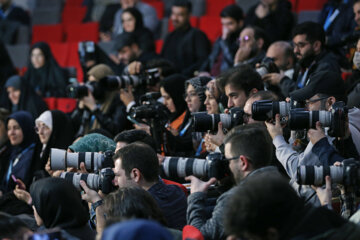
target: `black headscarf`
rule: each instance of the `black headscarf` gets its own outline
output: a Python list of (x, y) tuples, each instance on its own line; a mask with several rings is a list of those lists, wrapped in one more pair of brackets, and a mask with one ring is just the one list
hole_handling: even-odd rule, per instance
[(185, 91), (184, 86), (186, 79), (183, 75), (179, 74), (174, 74), (170, 76), (165, 78), (160, 84), (168, 94), (169, 94), (173, 101), (176, 108), (176, 112), (172, 114), (171, 119), (169, 120), (173, 121), (185, 111), (187, 110), (187, 105), (184, 99), (184, 95)]
[(80, 193), (73, 185), (71, 182), (61, 178), (44, 178), (33, 183), (30, 189), (33, 204), (37, 212), (43, 221), (44, 226), (47, 228), (59, 227), (65, 230), (68, 229), (79, 228), (85, 225), (89, 218), (88, 210), (82, 204)]
[(6, 80), (11, 76), (17, 73), (14, 67), (10, 57), (6, 49), (4, 44), (0, 40), (0, 89), (2, 89), (4, 85)]
[(32, 88), (43, 97), (64, 97), (67, 83), (66, 75), (64, 71), (58, 64), (52, 54), (50, 48), (48, 44), (44, 42), (38, 42), (33, 45), (30, 50), (30, 57), (32, 52), (35, 48), (39, 48), (42, 52), (45, 58), (45, 65), (38, 69), (35, 69), (30, 61), (28, 66), (28, 70), (25, 75), (25, 78)]
[(4, 100), (2, 101), (1, 106), (7, 109), (13, 113), (14, 107), (10, 100), (6, 91), (6, 87), (13, 87), (21, 91), (20, 99), (18, 105), (15, 107), (16, 111), (22, 110), (30, 112), (34, 118), (37, 118), (40, 114), (48, 109), (46, 104), (39, 95), (37, 95), (31, 87), (26, 83), (25, 79), (17, 75), (16, 75), (9, 78), (5, 84), (3, 92), (4, 96)]
[(8, 118), (6, 122), (6, 126), (11, 118), (17, 121), (21, 128), (23, 133), (23, 140), (20, 145), (17, 146), (18, 150), (18, 152), (20, 152), (32, 144), (35, 140), (35, 134), (34, 127), (35, 127), (33, 118), (29, 112), (23, 111), (17, 111), (19, 112), (12, 113)]
[[(35, 172), (39, 170), (43, 170), (47, 162), (51, 148), (67, 149), (69, 145), (73, 142), (74, 138), (74, 131), (71, 120), (66, 114), (61, 111), (57, 110), (51, 110), (52, 122), (52, 132), (48, 142), (44, 150), (41, 149), (43, 148), (41, 141), (36, 145), (34, 155), (32, 167), (32, 172), (36, 173)], [(40, 156), (42, 150), (43, 151), (41, 158)]]

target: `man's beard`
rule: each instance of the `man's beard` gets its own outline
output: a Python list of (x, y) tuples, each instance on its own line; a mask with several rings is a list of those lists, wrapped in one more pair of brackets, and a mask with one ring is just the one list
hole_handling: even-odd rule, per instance
[(303, 57), (303, 58), (299, 60), (299, 63), (302, 68), (308, 68), (314, 60), (315, 58), (315, 54), (313, 49), (310, 49)]

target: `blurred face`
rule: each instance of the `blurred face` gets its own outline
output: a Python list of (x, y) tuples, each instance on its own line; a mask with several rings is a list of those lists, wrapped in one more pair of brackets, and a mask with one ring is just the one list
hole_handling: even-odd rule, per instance
[(244, 110), (245, 113), (244, 118), (244, 122), (245, 124), (249, 124), (261, 122), (262, 121), (257, 121), (252, 118), (252, 104), (256, 101), (260, 100), (260, 98), (251, 98), (247, 100), (243, 110)]
[(128, 178), (125, 174), (125, 170), (122, 167), (121, 159), (120, 158), (116, 160), (114, 164), (115, 167), (114, 170), (115, 177), (117, 181), (115, 183), (119, 188), (122, 187), (126, 187), (137, 186), (137, 185), (133, 180)]
[(175, 30), (176, 29), (177, 29), (185, 26), (189, 21), (190, 14), (189, 13), (187, 9), (188, 8), (182, 7), (174, 6), (172, 7), (171, 20), (173, 24)]
[(225, 93), (228, 98), (228, 108), (237, 107), (243, 108), (245, 105), (247, 98), (247, 97), (244, 91), (243, 90), (239, 90), (235, 88), (230, 84), (227, 84), (225, 87)]
[(176, 107), (174, 103), (172, 98), (171, 97), (165, 90), (162, 86), (160, 89), (161, 96), (164, 98), (164, 104), (168, 109), (171, 113), (177, 112), (176, 111)]
[(277, 67), (281, 70), (287, 70), (288, 66), (288, 61), (285, 57), (284, 49), (279, 46), (273, 45), (271, 45), (268, 49), (266, 54), (266, 58), (267, 57), (274, 59), (274, 62)]
[(23, 139), (23, 132), (20, 126), (16, 120), (12, 119), (11, 118), (8, 122), (7, 131), (8, 137), (10, 141), (11, 145), (16, 146), (22, 143)]
[(120, 3), (122, 7), (122, 9), (131, 8), (129, 7), (134, 7), (137, 2), (137, 0), (120, 0)]
[(45, 57), (42, 51), (38, 48), (34, 48), (31, 53), (31, 62), (34, 68), (36, 69), (40, 68), (45, 65)]
[(43, 144), (47, 144), (50, 138), (52, 131), (44, 122), (38, 121), (40, 122), (36, 123), (36, 131), (39, 137), (41, 143)]
[(116, 147), (115, 152), (116, 152), (120, 149), (127, 145), (129, 145), (125, 142), (120, 141), (116, 143)]
[(135, 29), (136, 19), (128, 12), (126, 12), (122, 14), (122, 22), (123, 28), (125, 32), (133, 32)]
[(218, 114), (219, 112), (219, 106), (214, 96), (209, 92), (211, 91), (206, 90), (205, 93), (206, 98), (204, 103), (206, 107), (206, 110), (208, 114)]
[(326, 106), (326, 104), (327, 98), (324, 99), (317, 95), (314, 95), (314, 96), (307, 100), (306, 103), (306, 107), (309, 111), (313, 111), (328, 110), (327, 108), (330, 106)]
[(199, 97), (197, 93), (196, 92), (195, 88), (190, 84), (189, 84), (186, 90), (186, 95), (185, 100), (187, 104), (188, 108), (190, 112), (197, 112), (200, 110), (201, 102)]
[(223, 30), (224, 31), (225, 29), (228, 33), (232, 33), (234, 32), (240, 28), (240, 23), (235, 20), (235, 19), (228, 17), (223, 17), (222, 19), (221, 17), (221, 22)]
[(294, 49), (294, 53), (297, 59), (300, 60), (301, 60), (310, 55), (314, 54), (314, 51), (312, 45), (309, 41), (306, 40), (306, 35), (304, 34), (299, 34), (301, 35), (296, 35), (293, 39)]
[[(239, 183), (244, 176), (244, 174), (240, 168), (239, 167), (239, 159), (229, 160), (229, 167), (234, 177), (236, 183)], [(236, 157), (235, 155), (234, 157), (231, 151), (230, 152), (231, 148), (231, 144), (227, 143), (229, 144), (225, 144), (224, 153), (225, 151), (225, 157), (227, 158), (231, 158)]]
[(8, 87), (7, 89), (8, 97), (13, 105), (17, 105), (19, 103), (21, 92), (19, 89), (15, 89), (14, 87)]
[(360, 26), (360, 3), (357, 3), (353, 5), (354, 17), (355, 15), (354, 19), (357, 24), (357, 26)]
[(120, 62), (126, 65), (133, 61), (136, 57), (136, 55), (132, 48), (129, 46), (124, 46), (118, 53), (118, 58)]

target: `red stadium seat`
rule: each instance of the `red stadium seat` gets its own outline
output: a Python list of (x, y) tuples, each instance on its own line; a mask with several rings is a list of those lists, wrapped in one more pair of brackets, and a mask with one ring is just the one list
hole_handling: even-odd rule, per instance
[(221, 35), (222, 27), (220, 17), (212, 16), (204, 16), (200, 18), (199, 23), (199, 28), (204, 32), (205, 32), (209, 39), (212, 43)]
[(235, 4), (235, 0), (206, 0), (206, 16), (214, 16), (219, 17), (222, 10), (222, 9), (228, 5)]
[(74, 24), (67, 25), (65, 28), (66, 37), (66, 41), (69, 42), (87, 41), (91, 41), (98, 42), (99, 34), (99, 24), (94, 22), (94, 23)]
[(50, 42), (49, 44), (53, 55), (56, 60), (61, 67), (65, 67), (67, 63), (68, 59), (68, 44), (64, 43), (54, 43)]
[(316, 0), (318, 1), (310, 0), (301, 0), (297, 1), (297, 12), (299, 12), (305, 10), (321, 10), (324, 5), (327, 1), (328, 0)]
[(161, 40), (156, 40), (155, 45), (156, 49), (156, 53), (159, 54), (160, 54), (162, 49), (163, 43), (165, 41)]
[(58, 43), (63, 42), (64, 36), (64, 32), (63, 25), (59, 24), (55, 24), (57, 25), (35, 25), (33, 26), (32, 39), (32, 43), (35, 43), (40, 41), (51, 42), (56, 42)]
[(55, 97), (50, 97), (48, 98), (43, 98), (44, 101), (47, 105), (50, 111), (51, 110), (55, 110), (56, 108), (56, 104), (57, 102)]
[(68, 24), (81, 23), (85, 16), (87, 11), (87, 9), (86, 7), (76, 6), (68, 6), (70, 7), (65, 7), (62, 14), (62, 23), (66, 25)]
[(66, 0), (65, 5), (66, 6), (82, 6), (82, 4), (84, 0)]
[[(197, 28), (198, 28), (199, 24), (199, 18), (194, 16), (193, 16), (191, 17), (190, 18), (190, 23), (192, 27)], [(168, 31), (170, 32), (174, 30), (174, 27), (170, 18), (169, 17), (168, 27)]]
[(292, 10), (293, 12), (297, 12), (297, 4), (298, 0), (288, 0), (291, 2), (292, 6)]
[(77, 101), (76, 99), (68, 98), (57, 98), (57, 109), (66, 113), (69, 113), (73, 111), (76, 107)]
[(151, 1), (153, 2), (148, 2), (148, 4), (155, 8), (157, 13), (157, 17), (160, 19), (162, 19), (164, 16), (164, 3), (160, 1)]

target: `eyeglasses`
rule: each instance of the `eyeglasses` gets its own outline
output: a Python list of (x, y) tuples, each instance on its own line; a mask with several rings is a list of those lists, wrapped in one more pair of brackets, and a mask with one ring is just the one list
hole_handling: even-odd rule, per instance
[(46, 131), (50, 129), (48, 126), (44, 125), (40, 126), (35, 126), (34, 129), (37, 134), (42, 130), (45, 130)]
[(293, 42), (294, 48), (299, 48), (299, 49), (303, 48), (307, 45), (311, 43), (309, 42), (300, 42), (296, 43), (294, 43)]
[(315, 99), (311, 100), (307, 100), (306, 102), (306, 106), (308, 106), (308, 105), (316, 102), (319, 101), (329, 98), (327, 97), (322, 97)]
[(190, 93), (185, 93), (183, 96), (185, 100), (187, 97), (191, 97), (190, 98), (198, 96), (199, 95), (195, 92), (188, 92)]
[(225, 158), (224, 156), (223, 161), (229, 161), (234, 160), (239, 158), (241, 156), (238, 156), (230, 158)]
[(242, 38), (240, 36), (237, 40), (238, 45), (239, 44), (243, 41), (244, 42), (246, 42), (250, 40), (250, 36), (246, 35)]

